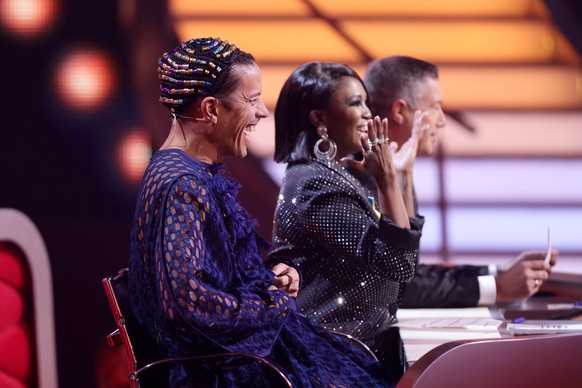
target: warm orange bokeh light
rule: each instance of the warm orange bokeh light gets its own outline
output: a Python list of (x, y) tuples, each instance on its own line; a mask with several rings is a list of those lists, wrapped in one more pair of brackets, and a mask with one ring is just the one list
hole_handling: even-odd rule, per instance
[(111, 96), (116, 86), (116, 81), (117, 75), (112, 61), (107, 54), (96, 50), (88, 49), (80, 49), (66, 55), (62, 61), (58, 66), (55, 75), (55, 83), (56, 91), (62, 102), (71, 108), (78, 110), (93, 110), (102, 107)]
[(5, 30), (14, 36), (24, 39), (31, 39), (43, 34), (52, 26), (57, 16), (59, 5), (57, 0), (2, 0), (0, 11), (0, 22)]
[(147, 166), (152, 153), (151, 142), (151, 138), (145, 130), (140, 128), (134, 128), (127, 133), (121, 140), (118, 145), (116, 155), (116, 160), (121, 176), (132, 184), (138, 184), (141, 180), (144, 172)]
[[(214, 36), (229, 40), (255, 57), (263, 73), (263, 101), (272, 110), (285, 79), (300, 64), (313, 60), (346, 63), (363, 75), (369, 60), (390, 55), (408, 55), (432, 62), (440, 66), (443, 93), (448, 110), (483, 109), (564, 110), (581, 109), (582, 98), (580, 57), (552, 22), (543, 0), (484, 0), (472, 1), (450, 0), (417, 0), (406, 2), (391, 0), (369, 0), (364, 3), (347, 0), (330, 1), (326, 0), (281, 0), (272, 5), (265, 0), (250, 3), (228, 0), (225, 7), (217, 7), (212, 3), (201, 4), (187, 0), (168, 0), (168, 9), (179, 41), (198, 36)], [(244, 16), (236, 18), (239, 12)]]

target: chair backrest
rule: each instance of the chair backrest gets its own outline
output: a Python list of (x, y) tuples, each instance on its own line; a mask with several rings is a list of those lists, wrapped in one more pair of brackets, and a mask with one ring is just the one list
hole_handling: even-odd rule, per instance
[(423, 356), (406, 371), (396, 388), (435, 388), (444, 387), (448, 388), (461, 387), (481, 388), (500, 387), (582, 387), (582, 332), (552, 335), (535, 335), (496, 339), (470, 340), (454, 341), (440, 345)]
[(56, 388), (58, 384), (54, 322), (53, 293), (51, 270), (47, 250), (42, 237), (35, 224), (23, 213), (14, 209), (0, 208), (0, 327), (0, 386), (37, 386), (41, 388)]
[(147, 365), (160, 359), (160, 355), (156, 349), (155, 345), (146, 331), (137, 319), (131, 307), (128, 283), (128, 268), (123, 268), (117, 275), (104, 278), (102, 282), (114, 317), (118, 331), (127, 353), (127, 360), (130, 384), (132, 387), (157, 386), (164, 379), (165, 375), (160, 375), (161, 371), (157, 371), (156, 374), (149, 377), (147, 381), (142, 381), (138, 383), (138, 377), (136, 373), (139, 369)]

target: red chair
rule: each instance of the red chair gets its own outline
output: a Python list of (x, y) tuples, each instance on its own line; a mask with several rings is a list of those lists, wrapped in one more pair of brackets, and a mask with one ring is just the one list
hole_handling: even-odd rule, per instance
[(0, 209), (0, 388), (16, 388), (34, 386), (42, 388), (57, 388), (57, 374), (51, 273), (48, 256), (44, 242), (37, 228), (29, 218), (16, 209)]

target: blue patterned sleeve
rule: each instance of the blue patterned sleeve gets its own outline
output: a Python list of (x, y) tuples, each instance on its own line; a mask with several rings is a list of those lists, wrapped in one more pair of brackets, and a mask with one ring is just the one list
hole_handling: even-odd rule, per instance
[(283, 291), (267, 291), (268, 286), (273, 283), (273, 275), (264, 265), (251, 239), (254, 235), (246, 235), (244, 230), (238, 227), (236, 213), (229, 216), (204, 185), (200, 185), (190, 176), (183, 176), (172, 185), (165, 202), (161, 248), (162, 256), (157, 270), (166, 274), (168, 280), (160, 283), (163, 294), (162, 304), (168, 319), (190, 326), (210, 339), (219, 346), (231, 351), (245, 351), (257, 354), (266, 354), (270, 349), (290, 310), (295, 308), (294, 301)]

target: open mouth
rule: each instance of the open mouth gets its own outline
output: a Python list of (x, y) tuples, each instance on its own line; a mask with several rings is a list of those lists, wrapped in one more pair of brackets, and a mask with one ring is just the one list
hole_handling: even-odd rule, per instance
[(367, 125), (362, 125), (364, 126), (360, 126), (356, 127), (356, 131), (360, 133), (366, 133), (366, 134), (368, 133), (368, 129)]

